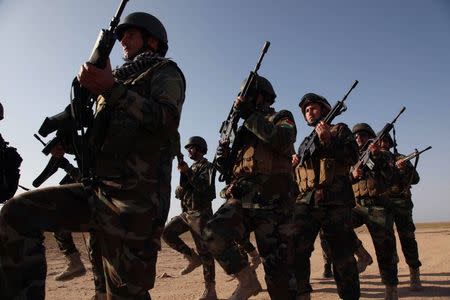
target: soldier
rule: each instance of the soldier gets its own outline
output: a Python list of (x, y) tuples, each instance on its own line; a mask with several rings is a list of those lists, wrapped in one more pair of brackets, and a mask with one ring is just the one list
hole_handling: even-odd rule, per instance
[(394, 147), (393, 158), (395, 162), (393, 184), (389, 190), (388, 194), (393, 211), (394, 220), (404, 256), (410, 271), (410, 289), (414, 291), (418, 291), (422, 288), (419, 269), (421, 265), (419, 258), (417, 242), (415, 236), (415, 226), (412, 217), (413, 203), (411, 199), (411, 185), (419, 183), (420, 178), (415, 167), (409, 162), (402, 162), (401, 159), (405, 156), (395, 151), (395, 143), (390, 135), (386, 135), (381, 142), (381, 148), (386, 151), (390, 151), (390, 148)]
[(322, 228), (324, 239), (327, 243), (339, 296), (344, 299), (359, 299), (360, 293), (359, 277), (352, 248), (344, 245), (353, 245), (353, 230), (351, 226), (351, 210), (354, 204), (354, 198), (348, 174), (351, 166), (357, 161), (357, 146), (350, 130), (344, 123), (329, 125), (322, 121), (331, 109), (330, 103), (323, 97), (313, 93), (307, 93), (301, 99), (299, 105), (302, 113), (308, 125), (315, 128), (318, 138), (316, 152), (310, 157), (305, 159), (304, 164), (299, 164), (301, 158), (297, 154), (293, 155), (292, 159), (299, 191), (296, 201), (293, 224), (295, 252), (294, 266), (296, 275), (298, 300), (310, 299), (312, 288), (310, 284), (310, 257), (314, 247), (314, 243), (319, 232)]
[[(16, 148), (8, 146), (10, 144), (4, 140), (0, 133), (0, 204), (3, 203), (9, 199), (14, 196), (18, 188), (20, 175), (20, 167), (22, 160), (21, 156), (18, 153)], [(4, 120), (4, 111), (3, 106), (0, 102), (0, 120)]]
[(218, 149), (216, 159), (219, 172), (226, 172), (228, 168), (232, 168), (232, 177), (220, 194), (227, 201), (221, 206), (208, 223), (204, 231), (204, 237), (212, 254), (228, 275), (235, 274), (239, 283), (230, 299), (246, 299), (262, 290), (256, 275), (249, 265), (247, 255), (242, 255), (235, 241), (241, 242), (253, 230), (263, 264), (268, 293), (272, 299), (291, 299), (291, 291), (289, 287), (290, 274), (286, 270), (288, 242), (281, 232), (280, 226), (288, 220), (292, 207), (291, 203), (293, 186), (290, 161), (296, 136), (296, 128), (292, 114), (285, 110), (277, 112), (271, 107), (276, 96), (271, 84), (266, 78), (258, 76), (249, 97), (245, 98), (238, 96), (234, 104), (244, 121), (237, 134), (233, 147), (237, 152), (236, 158), (231, 165), (224, 163), (230, 158), (227, 143), (221, 143)]
[[(188, 274), (202, 264), (205, 283), (205, 292), (197, 299), (202, 300), (216, 300), (217, 298), (215, 287), (215, 270), (214, 259), (208, 250), (206, 245), (202, 239), (202, 233), (207, 221), (212, 217), (212, 210), (211, 203), (215, 196), (215, 185), (210, 179), (212, 178), (213, 166), (204, 156), (207, 152), (207, 143), (202, 137), (196, 136), (192, 136), (188, 141), (184, 148), (188, 150), (189, 156), (194, 162), (189, 168), (185, 161), (180, 161), (178, 168), (181, 174), (180, 184), (176, 189), (176, 197), (181, 200), (182, 213), (174, 218), (166, 225), (162, 236), (165, 242), (173, 249), (184, 255), (189, 264), (180, 272), (183, 275)], [(198, 254), (178, 237), (189, 230), (197, 247)]]
[(178, 128), (185, 92), (185, 81), (182, 73), (175, 63), (164, 57), (168, 48), (167, 36), (164, 26), (155, 16), (141, 12), (129, 14), (116, 29), (117, 37), (121, 44), (126, 63), (112, 72), (109, 62), (103, 70), (87, 64), (82, 66), (77, 77), (81, 85), (94, 95), (99, 95), (96, 101), (97, 109), (89, 137), (89, 147), (94, 157), (92, 169), (96, 179), (83, 184), (77, 183), (34, 190), (11, 199), (3, 208), (0, 215), (0, 299), (44, 299), (46, 270), (42, 231), (95, 231), (101, 245), (108, 299), (151, 299), (148, 290), (154, 286), (157, 253), (160, 248), (160, 239), (170, 206), (170, 185), (172, 160), (177, 151), (176, 146), (179, 142)]
[[(383, 196), (390, 186), (393, 174), (392, 163), (389, 153), (381, 149), (379, 144), (370, 143), (370, 140), (376, 136), (372, 128), (367, 123), (359, 123), (354, 126), (352, 130), (361, 153), (362, 153), (369, 147), (374, 166), (371, 170), (363, 166), (352, 170), (351, 175), (356, 202), (355, 212), (353, 222), (355, 228), (365, 224), (368, 229), (373, 241), (377, 257), (378, 264), (383, 282), (385, 286), (385, 300), (398, 299), (397, 285), (398, 281), (397, 258), (394, 231), (393, 233), (392, 213), (389, 209), (389, 199)], [(367, 212), (365, 215), (360, 212)]]

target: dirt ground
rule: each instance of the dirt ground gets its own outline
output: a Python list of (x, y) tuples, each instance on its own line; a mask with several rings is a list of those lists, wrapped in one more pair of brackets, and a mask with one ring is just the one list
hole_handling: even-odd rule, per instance
[[(421, 270), (424, 289), (419, 292), (409, 292), (409, 271), (401, 251), (399, 251), (400, 261), (399, 266), (399, 296), (403, 299), (450, 299), (450, 223), (428, 223), (419, 225), (416, 234), (419, 246), (419, 254), (423, 265)], [(185, 262), (182, 256), (163, 244), (162, 252), (159, 253), (157, 269), (158, 276), (165, 273), (170, 277), (157, 278), (155, 288), (151, 291), (152, 299), (174, 300), (183, 299), (196, 299), (203, 292), (203, 279), (201, 267), (197, 269), (190, 274), (183, 276), (178, 275)], [(48, 267), (47, 282), (47, 299), (56, 299), (73, 300), (88, 299), (94, 294), (94, 287), (90, 264), (86, 254), (86, 248), (81, 234), (74, 234), (77, 246), (82, 254), (82, 258), (89, 271), (83, 276), (64, 282), (57, 282), (52, 278), (65, 267), (65, 259), (58, 249), (52, 235), (46, 234), (46, 242)], [(380, 280), (373, 247), (370, 237), (364, 227), (358, 230), (358, 235), (368, 250), (374, 258), (374, 262), (361, 276), (361, 299), (379, 299), (384, 297), (384, 288)], [(312, 256), (312, 271), (311, 278), (314, 291), (312, 299), (329, 300), (338, 298), (333, 279), (322, 279), (323, 263), (320, 250), (314, 252)], [(236, 285), (236, 281), (227, 282), (228, 277), (216, 262), (216, 273), (217, 291), (219, 299), (227, 299), (232, 293)], [(260, 266), (257, 271), (264, 291), (249, 299), (270, 299), (265, 288), (263, 270)], [(185, 234), (187, 242), (193, 246), (192, 240)], [(316, 250), (321, 248), (316, 240)], [(398, 241), (396, 246), (400, 249)]]

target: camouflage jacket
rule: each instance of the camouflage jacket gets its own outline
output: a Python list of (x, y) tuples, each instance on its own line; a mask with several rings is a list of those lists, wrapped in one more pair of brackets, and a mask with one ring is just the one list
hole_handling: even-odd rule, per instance
[(330, 126), (331, 137), (330, 142), (324, 145), (318, 142), (317, 148), (312, 157), (306, 159), (302, 165), (296, 166), (295, 171), (296, 179), (300, 192), (296, 201), (309, 204), (313, 201), (318, 205), (323, 206), (335, 205), (342, 206), (342, 205), (353, 206), (354, 198), (348, 174), (351, 166), (356, 163), (358, 156), (358, 148), (352, 133), (346, 124), (340, 123)]
[(180, 185), (177, 187), (175, 196), (180, 199), (183, 212), (190, 211), (196, 211), (211, 210), (211, 202), (215, 197), (215, 186), (214, 182), (211, 182), (211, 172), (214, 170), (212, 165), (205, 157), (203, 159), (191, 165), (189, 171), (185, 174), (181, 174)]
[(8, 200), (13, 197), (16, 192), (18, 188), (19, 181), (20, 175), (20, 167), (22, 159), (18, 152), (16, 148), (10, 147), (7, 142), (6, 143), (0, 134), (0, 204)]
[(173, 61), (160, 57), (156, 63), (141, 73), (132, 76), (122, 83), (116, 83), (111, 91), (97, 98), (96, 112), (90, 138), (90, 142), (94, 149), (95, 157), (95, 163), (94, 168), (96, 176), (103, 181), (105, 191), (120, 193), (124, 191), (130, 191), (133, 197), (120, 197), (125, 199), (115, 203), (118, 207), (134, 209), (137, 207), (158, 205), (158, 194), (170, 192), (171, 165), (179, 140), (178, 127), (185, 96), (185, 80), (181, 71)]
[[(263, 111), (259, 110), (252, 113), (244, 122), (239, 130), (235, 141), (236, 153), (236, 158), (232, 166), (233, 170), (233, 177), (231, 183), (234, 190), (234, 196), (244, 201), (252, 202), (256, 198), (271, 202), (275, 198), (280, 197), (280, 189), (284, 189), (284, 192), (289, 193), (293, 186), (293, 181), (291, 163), (291, 156), (294, 152), (294, 144), (296, 137), (296, 128), (294, 119), (292, 113), (286, 110), (278, 112), (271, 108)], [(224, 197), (224, 192), (220, 194)], [(288, 188), (284, 187), (286, 184)]]
[[(418, 172), (414, 168), (411, 162), (408, 160), (404, 169), (400, 169), (394, 166), (394, 172), (392, 180), (392, 184), (388, 192), (388, 196), (391, 198), (397, 198), (405, 200), (411, 200), (411, 185), (417, 184), (420, 179)], [(391, 153), (393, 161), (395, 162), (405, 157), (404, 155), (397, 153), (398, 154)]]
[[(350, 174), (352, 181), (352, 185), (355, 196), (358, 202), (359, 199), (371, 199), (375, 202), (371, 205), (387, 206), (385, 194), (392, 184), (392, 180), (394, 174), (392, 157), (388, 151), (379, 150), (381, 151), (379, 153), (370, 157), (374, 164), (374, 166), (372, 170), (366, 168), (364, 170), (362, 178), (356, 179)], [(361, 155), (365, 149), (360, 149), (360, 153)]]

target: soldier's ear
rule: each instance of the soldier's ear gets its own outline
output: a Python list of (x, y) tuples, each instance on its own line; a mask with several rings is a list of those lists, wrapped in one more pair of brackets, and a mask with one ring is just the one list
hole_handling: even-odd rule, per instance
[(157, 52), (159, 47), (159, 40), (153, 37), (154, 36), (149, 36), (147, 40), (147, 44), (148, 48), (155, 52)]

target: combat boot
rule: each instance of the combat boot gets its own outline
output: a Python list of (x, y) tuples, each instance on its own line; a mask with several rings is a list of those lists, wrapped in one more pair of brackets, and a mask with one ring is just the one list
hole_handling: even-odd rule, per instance
[(67, 256), (66, 257), (68, 263), (66, 267), (60, 274), (56, 275), (54, 279), (57, 281), (62, 281), (72, 279), (72, 278), (84, 275), (86, 272), (85, 266), (84, 265), (80, 258), (80, 254), (78, 251)]
[(355, 253), (358, 259), (357, 260), (357, 265), (358, 271), (359, 273), (363, 273), (366, 270), (367, 266), (371, 265), (373, 262), (373, 260), (371, 256), (366, 250), (363, 246), (362, 243), (357, 249)]
[(331, 278), (333, 277), (333, 273), (331, 267), (331, 263), (325, 263), (324, 265), (323, 278)]
[(182, 270), (180, 272), (181, 275), (185, 275), (190, 273), (198, 267), (202, 265), (201, 259), (200, 258), (198, 254), (192, 249), (191, 250), (191, 255), (184, 255), (184, 258), (188, 261), (188, 265)]
[(215, 282), (205, 282), (205, 289), (203, 293), (198, 299), (199, 300), (218, 300), (215, 287)]
[(409, 268), (410, 272), (410, 290), (413, 291), (419, 291), (423, 288), (422, 287), (420, 276), (420, 272), (419, 268), (411, 268), (411, 267)]
[(261, 263), (261, 258), (257, 250), (253, 250), (252, 252), (248, 253), (250, 257), (250, 266), (252, 270), (256, 270)]
[(256, 275), (255, 271), (250, 268), (250, 266), (247, 266), (237, 274), (236, 277), (238, 281), (238, 285), (229, 300), (246, 300), (253, 295), (257, 295), (261, 290), (262, 292), (262, 287)]
[(397, 285), (386, 285), (385, 288), (385, 300), (398, 300), (398, 294)]
[(296, 300), (310, 300), (311, 298), (309, 291), (308, 293), (300, 295), (299, 294), (296, 298)]

